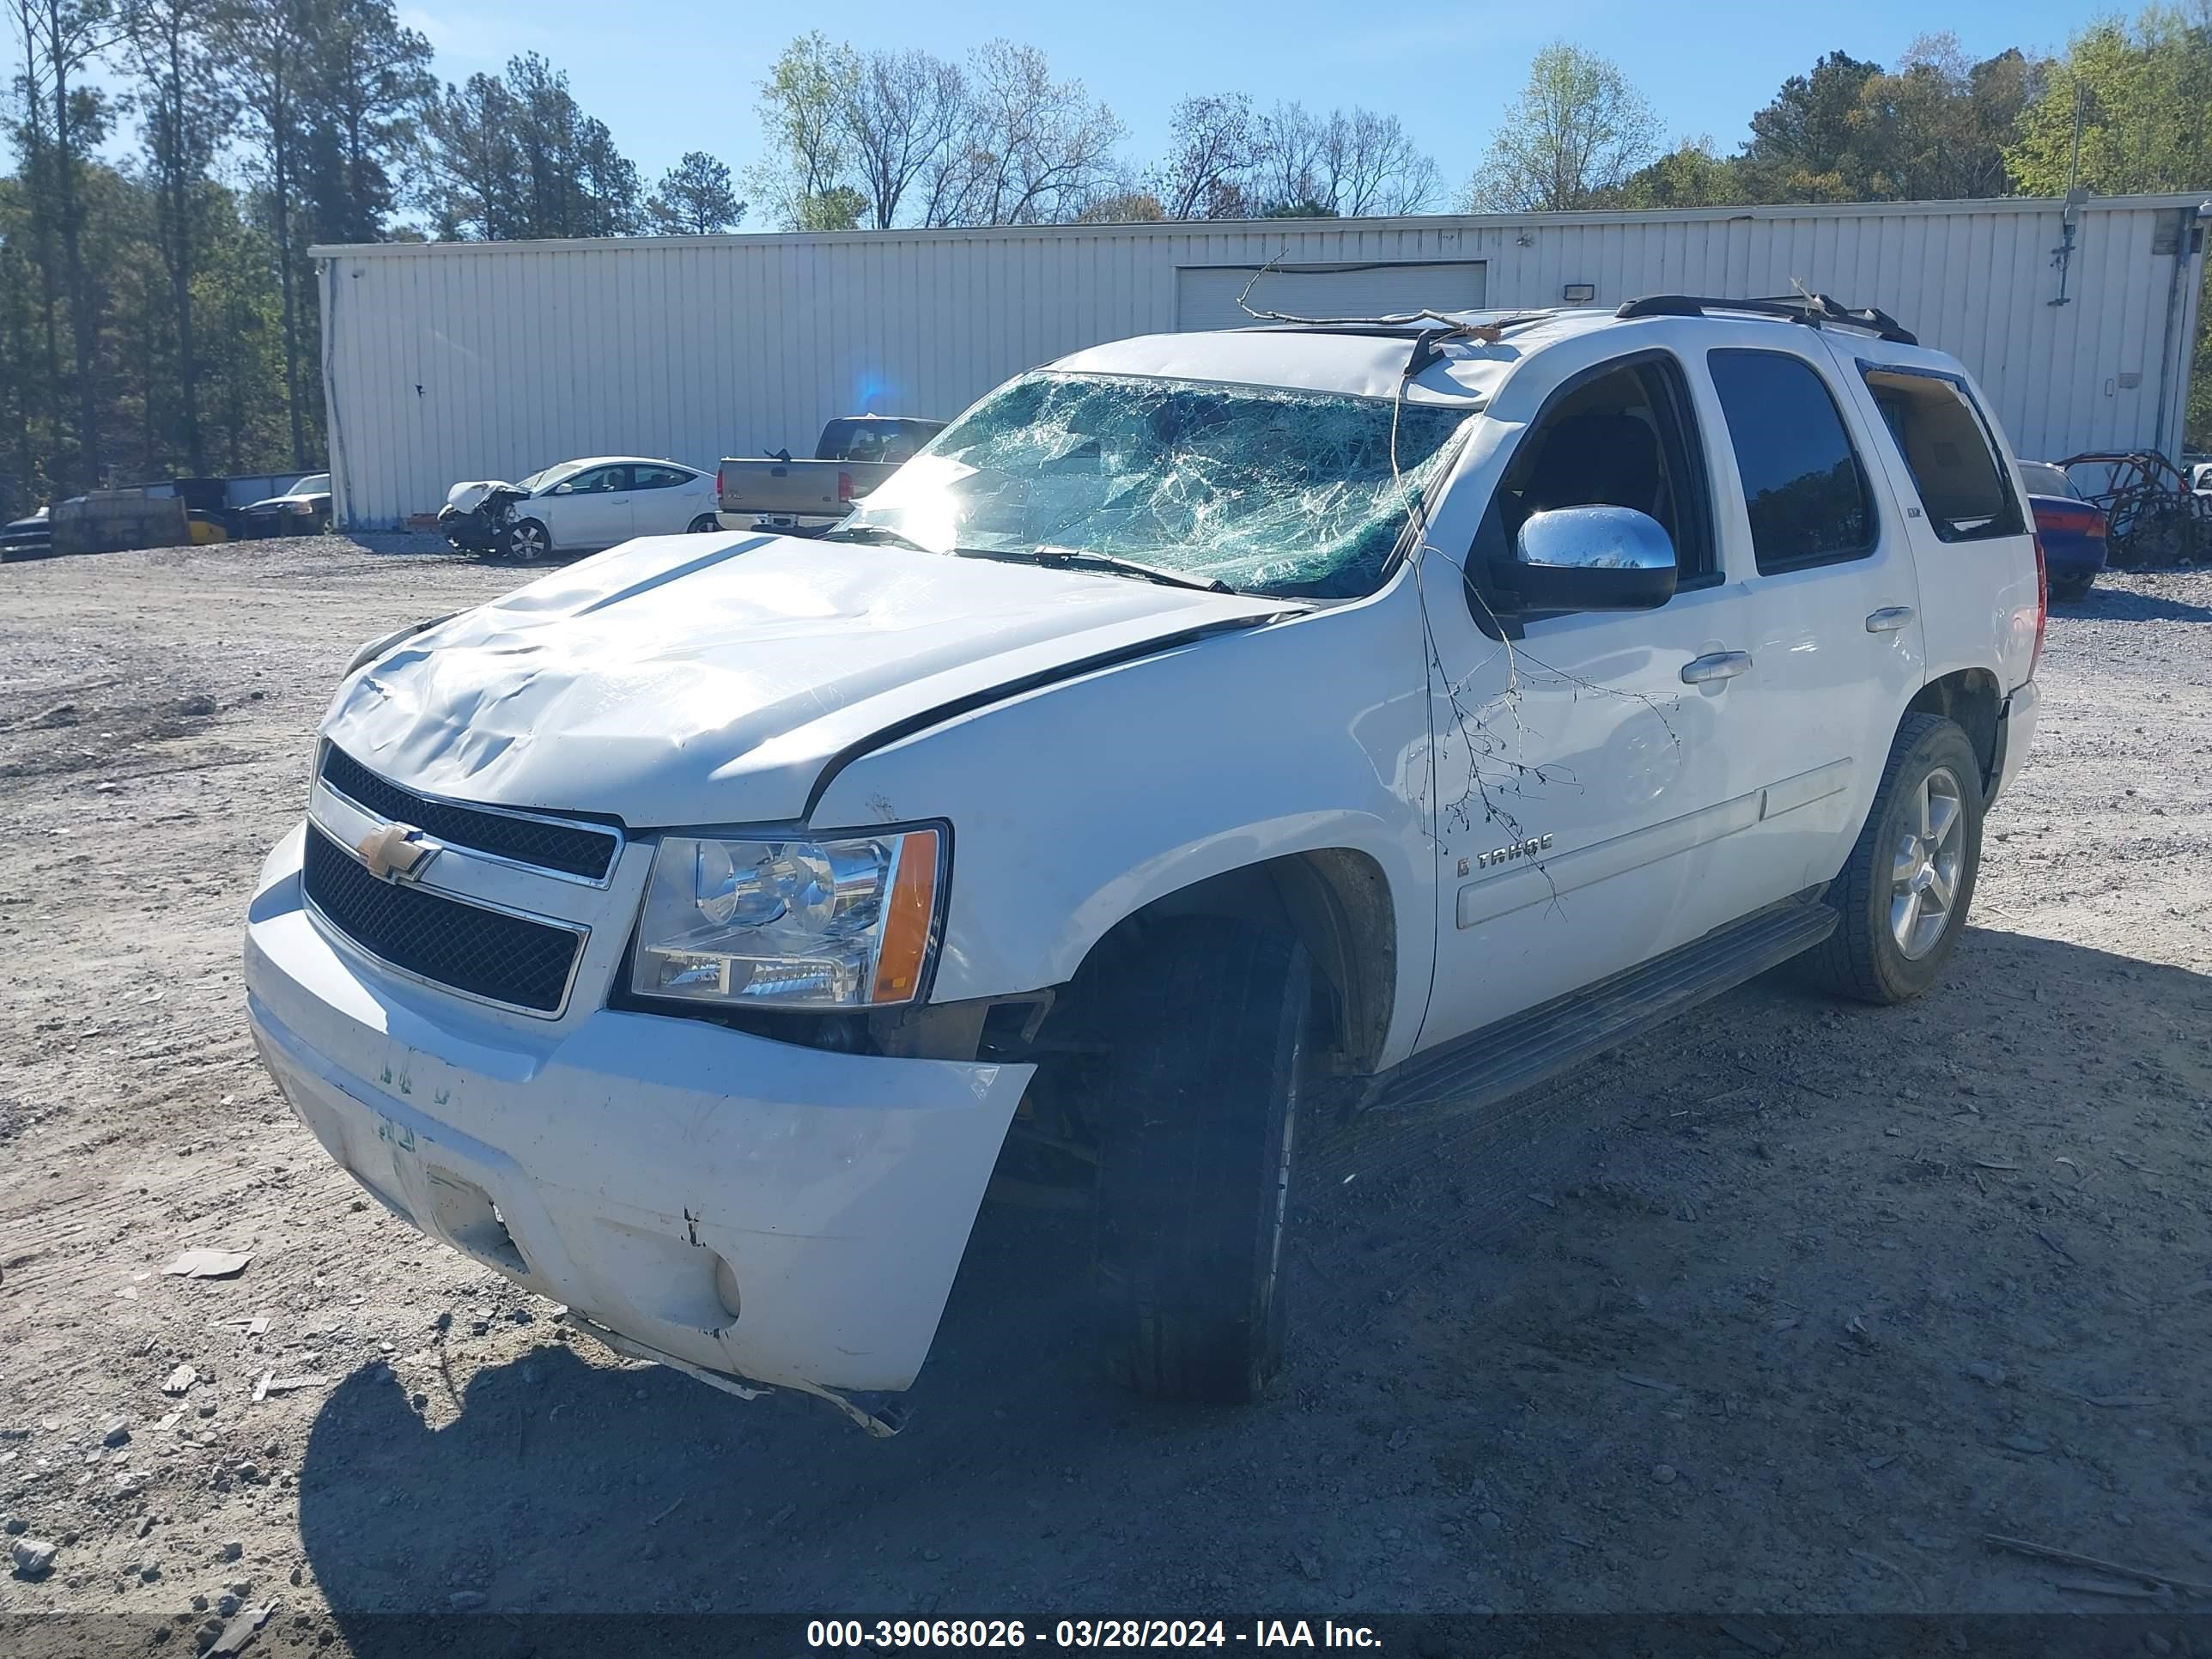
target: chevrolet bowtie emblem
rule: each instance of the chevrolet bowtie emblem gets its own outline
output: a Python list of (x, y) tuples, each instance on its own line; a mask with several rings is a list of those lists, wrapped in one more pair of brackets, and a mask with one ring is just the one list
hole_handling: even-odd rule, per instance
[(394, 883), (417, 880), (441, 848), (413, 826), (396, 822), (386, 824), (363, 837), (356, 848), (371, 872), (380, 879)]

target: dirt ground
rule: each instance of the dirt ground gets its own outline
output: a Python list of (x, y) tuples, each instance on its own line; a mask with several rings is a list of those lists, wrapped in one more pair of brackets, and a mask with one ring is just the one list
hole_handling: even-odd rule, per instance
[[(1278, 1392), (1234, 1414), (1146, 1406), (1096, 1380), (1083, 1345), (1081, 1227), (1060, 1216), (987, 1207), (904, 1435), (879, 1443), (801, 1397), (743, 1403), (563, 1337), (542, 1305), (368, 1204), (289, 1115), (250, 1049), (238, 971), (242, 910), (262, 853), (302, 810), (310, 732), (359, 641), (497, 592), (515, 574), (397, 544), (373, 552), (334, 538), (9, 565), (0, 588), (0, 1516), (60, 1548), (44, 1577), (0, 1577), (0, 1612), (90, 1609), (191, 1643), (231, 1597), (282, 1600), (256, 1650), (377, 1651), (380, 1611), (1354, 1613), (1400, 1610), (2038, 1611), (2105, 1604), (2072, 1584), (2118, 1581), (1992, 1550), (1994, 1532), (2200, 1580), (2212, 1577), (2207, 1352), (2212, 1346), (2212, 573), (2114, 578), (2052, 618), (2034, 763), (1992, 817), (1971, 932), (1938, 994), (1894, 1011), (1838, 1007), (1770, 975), (1483, 1125), (1348, 1143), (1305, 1184), (1293, 1287), (1302, 1322)], [(181, 1249), (252, 1252), (235, 1279), (164, 1277)], [(262, 1375), (316, 1379), (254, 1401)], [(201, 1377), (182, 1398), (161, 1391), (180, 1364)]]

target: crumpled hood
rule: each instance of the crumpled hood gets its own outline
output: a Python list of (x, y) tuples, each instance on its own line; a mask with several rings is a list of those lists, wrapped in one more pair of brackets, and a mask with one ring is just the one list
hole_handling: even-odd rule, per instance
[(463, 513), (472, 511), (483, 501), (491, 492), (497, 490), (518, 491), (513, 483), (497, 480), (460, 482), (451, 488), (447, 497), (447, 504)]
[[(615, 815), (632, 828), (796, 821), (828, 763), (878, 736), (1012, 684), (1212, 628), (1243, 624), (1301, 609), (1285, 602), (1175, 588), (1130, 579), (869, 546), (753, 535), (692, 535), (641, 538), (580, 562), (407, 640), (340, 687), (323, 732), (370, 769), (418, 791), (493, 805)], [(910, 815), (882, 802), (884, 820)]]

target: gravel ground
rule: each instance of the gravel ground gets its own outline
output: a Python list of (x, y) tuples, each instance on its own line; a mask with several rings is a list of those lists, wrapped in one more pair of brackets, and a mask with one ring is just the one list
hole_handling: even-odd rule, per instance
[[(1904, 1009), (1839, 1008), (1770, 975), (1484, 1124), (1343, 1147), (1301, 1206), (1294, 1287), (1303, 1322), (1279, 1390), (1260, 1409), (1220, 1414), (1142, 1405), (1097, 1382), (1082, 1352), (1080, 1230), (1051, 1215), (987, 1207), (905, 1434), (872, 1443), (817, 1403), (780, 1395), (748, 1405), (563, 1339), (542, 1305), (389, 1218), (328, 1164), (257, 1066), (242, 1021), (238, 930), (260, 854), (301, 811), (309, 733), (347, 657), (363, 637), (491, 595), (514, 575), (395, 541), (372, 550), (336, 538), (9, 565), (0, 574), (0, 1547), (58, 1546), (44, 1575), (0, 1578), (0, 1611), (91, 1610), (192, 1645), (231, 1598), (282, 1601), (256, 1650), (391, 1651), (380, 1611), (1352, 1613), (1400, 1610), (2039, 1611), (2102, 1603), (2065, 1584), (2112, 1580), (1991, 1550), (1994, 1532), (2199, 1579), (2212, 1577), (2207, 1457), (2212, 1006), (2212, 574), (2116, 577), (2052, 618), (2035, 762), (1991, 820), (1972, 927), (1941, 992)], [(232, 1279), (164, 1277), (179, 1250), (204, 1244), (252, 1255)], [(254, 1400), (262, 1374), (311, 1380)]]

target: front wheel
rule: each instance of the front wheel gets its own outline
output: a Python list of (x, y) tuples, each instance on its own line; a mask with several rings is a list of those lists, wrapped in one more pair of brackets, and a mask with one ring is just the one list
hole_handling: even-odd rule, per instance
[(1840, 914), (1836, 931), (1802, 960), (1814, 981), (1838, 994), (1879, 1005), (1901, 1002), (1929, 989), (1943, 969), (1963, 928), (1978, 875), (1984, 805), (1979, 759), (1962, 729), (1947, 718), (1924, 714), (1908, 717), (1899, 726), (1869, 816), (1844, 869), (1830, 885), (1825, 902)]
[(549, 556), (551, 550), (549, 532), (542, 523), (533, 519), (518, 520), (507, 528), (504, 539), (505, 550), (509, 557), (518, 562), (531, 563), (539, 562)]
[(1164, 919), (1146, 935), (1141, 958), (1104, 989), (1098, 1006), (1109, 1054), (1103, 1081), (1095, 1250), (1102, 1344), (1109, 1374), (1138, 1393), (1161, 1398), (1241, 1404), (1259, 1396), (1280, 1365), (1286, 1324), (1281, 1273), (1298, 1097), (1310, 1020), (1312, 979), (1309, 957), (1294, 938), (1238, 920), (1195, 916)]

